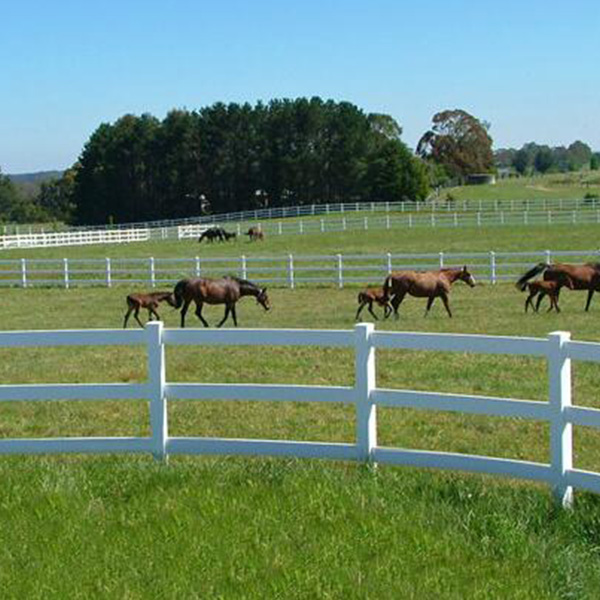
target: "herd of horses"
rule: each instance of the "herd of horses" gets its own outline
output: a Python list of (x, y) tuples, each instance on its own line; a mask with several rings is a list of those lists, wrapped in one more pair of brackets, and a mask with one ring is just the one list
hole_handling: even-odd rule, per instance
[[(233, 276), (226, 276), (220, 279), (202, 278), (190, 278), (179, 281), (171, 292), (167, 291), (129, 294), (126, 299), (127, 307), (123, 327), (127, 327), (128, 320), (132, 312), (139, 325), (143, 326), (138, 314), (142, 308), (147, 309), (149, 319), (160, 319), (157, 309), (160, 303), (164, 302), (181, 311), (181, 327), (185, 327), (185, 317), (192, 302), (196, 305), (195, 314), (205, 327), (210, 326), (202, 314), (204, 304), (215, 305), (225, 304), (225, 314), (216, 327), (221, 327), (230, 316), (237, 327), (236, 303), (244, 296), (252, 296), (267, 312), (271, 307), (266, 288), (258, 286), (250, 281)], [(450, 287), (459, 280), (472, 287), (477, 284), (466, 266), (455, 268), (443, 268), (436, 271), (396, 271), (386, 277), (382, 287), (367, 288), (358, 294), (359, 305), (355, 319), (359, 319), (365, 306), (374, 318), (378, 318), (372, 307), (378, 305), (384, 308), (384, 318), (388, 318), (392, 313), (397, 320), (399, 307), (407, 295), (427, 299), (425, 317), (436, 299), (440, 298), (450, 318), (452, 313), (449, 303)], [(555, 263), (539, 263), (521, 276), (516, 283), (517, 290), (530, 292), (525, 303), (525, 313), (530, 306), (537, 313), (544, 297), (548, 295), (550, 302), (549, 312), (553, 309), (560, 313), (558, 302), (561, 288), (565, 287), (571, 290), (587, 290), (585, 312), (589, 310), (594, 291), (600, 291), (600, 263), (589, 263), (578, 265)], [(542, 279), (529, 281), (541, 273)], [(537, 297), (535, 306), (532, 300)]]
[[(198, 244), (205, 240), (210, 243), (216, 241), (225, 242), (237, 239), (237, 232), (228, 232), (223, 227), (217, 226), (209, 228), (202, 232), (198, 239)], [(264, 240), (264, 233), (258, 226), (251, 226), (245, 234), (249, 236), (249, 241)]]

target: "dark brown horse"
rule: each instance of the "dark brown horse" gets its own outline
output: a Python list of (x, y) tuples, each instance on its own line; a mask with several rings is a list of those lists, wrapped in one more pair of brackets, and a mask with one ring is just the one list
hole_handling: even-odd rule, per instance
[(439, 296), (442, 300), (448, 314), (452, 318), (452, 313), (449, 306), (448, 296), (452, 285), (455, 281), (460, 280), (466, 283), (471, 287), (475, 287), (475, 280), (465, 266), (461, 268), (446, 268), (435, 271), (420, 272), (414, 271), (401, 271), (393, 273), (386, 278), (383, 288), (386, 297), (392, 297), (391, 301), (395, 318), (398, 318), (398, 308), (406, 294), (418, 297), (424, 297), (428, 298), (425, 315), (427, 315), (434, 301)]
[(142, 307), (148, 310), (149, 321), (153, 316), (160, 321), (160, 316), (157, 311), (158, 305), (162, 302), (166, 302), (175, 308), (175, 296), (170, 292), (152, 292), (150, 293), (134, 293), (127, 296), (126, 301), (128, 308), (124, 318), (124, 322), (123, 327), (126, 328), (128, 320), (132, 312), (134, 312), (134, 317), (140, 326), (144, 326), (139, 317), (139, 312)]
[[(585, 309), (588, 312), (592, 297), (595, 291), (600, 291), (600, 263), (589, 263), (577, 265), (558, 263), (553, 264), (547, 263), (540, 263), (525, 273), (516, 283), (517, 289), (524, 290), (528, 280), (543, 272), (543, 279), (547, 281), (555, 281), (574, 290), (587, 290), (588, 294)], [(567, 283), (570, 278), (572, 287)]]
[(235, 306), (242, 296), (254, 296), (259, 304), (266, 310), (270, 310), (270, 302), (265, 288), (260, 288), (250, 281), (231, 276), (220, 279), (199, 278), (195, 279), (185, 279), (178, 282), (174, 288), (175, 308), (181, 308), (181, 327), (185, 327), (185, 316), (191, 302), (194, 301), (196, 305), (195, 313), (205, 327), (210, 326), (202, 315), (203, 304), (225, 304), (225, 313), (223, 318), (216, 327), (221, 327), (231, 313), (235, 326), (237, 326), (237, 319)]

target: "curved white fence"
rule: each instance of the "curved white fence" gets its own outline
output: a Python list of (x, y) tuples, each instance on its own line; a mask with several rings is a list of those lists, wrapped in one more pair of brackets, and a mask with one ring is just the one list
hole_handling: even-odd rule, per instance
[[(58, 438), (48, 439), (0, 439), (0, 454), (64, 452), (84, 453), (113, 452), (148, 452), (161, 459), (170, 454), (234, 454), (309, 457), (452, 469), (529, 479), (548, 483), (561, 506), (571, 506), (574, 487), (600, 493), (600, 474), (575, 468), (573, 464), (572, 431), (574, 424), (600, 428), (600, 410), (571, 405), (571, 359), (600, 362), (600, 343), (573, 342), (567, 332), (550, 333), (547, 339), (445, 334), (377, 332), (371, 324), (358, 324), (353, 331), (319, 330), (257, 330), (163, 329), (162, 322), (151, 322), (142, 330), (111, 330), (0, 332), (0, 347), (107, 345), (144, 345), (148, 353), (148, 379), (145, 383), (117, 384), (0, 385), (0, 401), (83, 400), (149, 399), (151, 437)], [(549, 402), (404, 390), (381, 389), (376, 386), (375, 352), (377, 348), (444, 351), (535, 356), (547, 359), (549, 378)], [(166, 380), (165, 347), (183, 345), (327, 346), (353, 348), (355, 355), (355, 381), (353, 386), (323, 386), (196, 383), (174, 383)], [(354, 442), (338, 443), (187, 437), (171, 437), (168, 430), (167, 402), (181, 400), (255, 400), (309, 402), (339, 402), (355, 405), (356, 432)], [(400, 407), (541, 420), (550, 423), (550, 455), (547, 463), (462, 454), (383, 447), (377, 441), (377, 406)]]
[(517, 253), (504, 252), (399, 254), (391, 253), (358, 255), (346, 254), (304, 256), (292, 254), (266, 257), (205, 257), (170, 258), (36, 259), (0, 260), (0, 286), (36, 287), (41, 286), (59, 286), (67, 288), (78, 286), (109, 286), (124, 284), (142, 284), (152, 287), (171, 285), (185, 277), (220, 277), (230, 273), (257, 283), (272, 284), (293, 288), (305, 284), (332, 284), (341, 288), (350, 283), (371, 283), (381, 281), (391, 271), (406, 269), (428, 270), (467, 264), (477, 279), (493, 283), (514, 280), (535, 263), (556, 261), (573, 262), (600, 262), (600, 250), (555, 251), (543, 250), (535, 252)]

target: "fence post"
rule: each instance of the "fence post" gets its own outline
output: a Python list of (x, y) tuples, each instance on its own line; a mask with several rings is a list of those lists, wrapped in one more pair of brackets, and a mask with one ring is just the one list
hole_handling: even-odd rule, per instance
[(558, 503), (564, 508), (571, 508), (573, 501), (573, 488), (567, 484), (567, 473), (572, 467), (572, 424), (567, 420), (566, 412), (571, 405), (571, 360), (567, 356), (565, 345), (570, 339), (570, 333), (558, 331), (548, 334), (549, 347), (548, 358), (549, 382), (549, 401), (551, 414), (550, 435), (551, 464), (553, 472), (553, 492)]
[(347, 226), (346, 225), (346, 219), (347, 218), (343, 217), (342, 222), (342, 227), (343, 231), (346, 231)]
[(320, 228), (322, 233), (325, 232), (325, 223), (324, 219), (320, 219)]
[(240, 223), (237, 223), (236, 230), (237, 235), (238, 237), (241, 236), (241, 227)]
[(301, 219), (299, 222), (299, 233), (302, 234), (304, 233), (303, 221)]
[(247, 256), (243, 255), (240, 257), (241, 263), (241, 278), (243, 279), (247, 279), (247, 264), (246, 257)]
[(106, 276), (106, 284), (109, 289), (112, 285), (111, 261), (111, 260), (108, 256), (105, 260)]
[(550, 250), (546, 250), (545, 253), (545, 262), (548, 264), (550, 264), (551, 260), (551, 252)]
[(69, 288), (69, 272), (68, 259), (64, 257), (63, 262), (64, 283), (65, 290)]
[(496, 254), (494, 251), (490, 251), (490, 280), (492, 284), (496, 284), (497, 280), (496, 269)]
[(376, 406), (371, 399), (371, 395), (376, 386), (375, 355), (375, 349), (372, 343), (371, 339), (375, 326), (371, 323), (360, 323), (355, 326), (355, 380), (356, 402), (356, 430), (357, 460), (373, 464), (373, 451), (377, 444), (377, 431)]
[(364, 230), (368, 230), (368, 217), (364, 217)]
[(23, 288), (27, 287), (27, 270), (26, 259), (22, 257), (21, 262), (21, 283)]
[(388, 213), (386, 216), (386, 229), (390, 230), (390, 217)]
[(440, 269), (443, 269), (444, 267), (444, 252), (442, 251), (440, 252), (439, 253), (439, 263)]
[(282, 222), (280, 222), (282, 221), (278, 222), (278, 234), (281, 235), (282, 235), (283, 231), (282, 230)]
[(343, 288), (343, 261), (342, 256), (341, 254), (337, 254), (337, 264), (338, 280), (338, 284), (339, 288)]
[(150, 406), (150, 419), (153, 454), (157, 460), (166, 461), (167, 457), (168, 423), (167, 418), (167, 408), (165, 390), (166, 381), (164, 344), (162, 340), (163, 326), (162, 321), (152, 321), (145, 324), (148, 337), (148, 379)]
[(287, 272), (288, 278), (288, 282), (290, 289), (294, 289), (295, 285), (294, 276), (294, 268), (293, 255), (289, 253), (288, 258)]
[(150, 257), (149, 260), (150, 277), (151, 287), (155, 287), (156, 286), (155, 273), (155, 262), (154, 257)]
[(392, 268), (392, 257), (391, 253), (388, 252), (387, 255), (387, 268), (388, 274), (391, 274), (393, 269)]

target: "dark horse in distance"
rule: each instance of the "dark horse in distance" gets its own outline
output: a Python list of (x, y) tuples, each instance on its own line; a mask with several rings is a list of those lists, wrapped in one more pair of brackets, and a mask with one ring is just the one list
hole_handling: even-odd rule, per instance
[(540, 263), (522, 275), (516, 283), (517, 288), (522, 291), (525, 289), (526, 284), (530, 279), (543, 272), (543, 280), (548, 281), (554, 281), (563, 286), (569, 287), (574, 290), (588, 290), (587, 300), (584, 311), (588, 311), (593, 295), (595, 291), (600, 291), (600, 263), (589, 263), (576, 265), (560, 263)]
[(270, 302), (265, 288), (261, 288), (249, 281), (231, 276), (220, 279), (199, 278), (193, 279), (183, 279), (176, 284), (173, 294), (175, 298), (175, 308), (181, 308), (181, 327), (185, 327), (185, 316), (191, 302), (194, 301), (196, 305), (195, 313), (205, 327), (210, 326), (202, 315), (203, 304), (225, 304), (225, 313), (223, 318), (216, 327), (221, 327), (231, 313), (235, 326), (237, 326), (236, 303), (244, 296), (254, 296), (259, 304), (266, 310), (270, 310)]
[(459, 279), (471, 287), (475, 287), (475, 280), (465, 266), (461, 268), (444, 268), (437, 271), (420, 272), (416, 271), (400, 271), (392, 273), (386, 278), (383, 288), (385, 297), (390, 298), (395, 318), (398, 319), (398, 308), (407, 293), (416, 297), (424, 297), (428, 298), (425, 315), (427, 315), (435, 299), (441, 297), (449, 317), (452, 317), (448, 298), (452, 284)]

